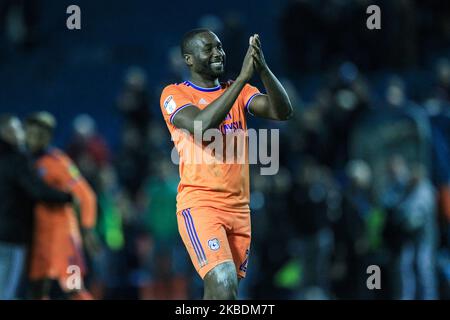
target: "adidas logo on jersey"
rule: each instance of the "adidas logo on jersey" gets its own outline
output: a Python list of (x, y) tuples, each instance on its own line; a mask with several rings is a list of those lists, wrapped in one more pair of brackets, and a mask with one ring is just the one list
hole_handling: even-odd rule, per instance
[(198, 103), (199, 105), (204, 104), (202, 105), (206, 105), (209, 103), (203, 98), (201, 98)]

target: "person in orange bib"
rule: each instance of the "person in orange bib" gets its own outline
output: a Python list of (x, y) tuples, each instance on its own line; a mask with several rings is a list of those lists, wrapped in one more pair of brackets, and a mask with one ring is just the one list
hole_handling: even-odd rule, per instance
[[(72, 205), (56, 207), (41, 203), (36, 203), (35, 210), (34, 232), (30, 258), (29, 277), (31, 284), (31, 296), (35, 299), (49, 299), (51, 286), (54, 280), (58, 281), (63, 292), (67, 294), (69, 299), (78, 300), (89, 300), (93, 298), (83, 285), (82, 278), (85, 274), (86, 268), (83, 256), (82, 241), (77, 215)], [(41, 177), (50, 185), (58, 189), (72, 192), (79, 204), (81, 227), (85, 238), (89, 245), (95, 246), (95, 237), (92, 232), (96, 222), (97, 207), (95, 194), (89, 185), (81, 175), (74, 164), (64, 152), (50, 146), (56, 122), (53, 116), (46, 112), (37, 112), (29, 116), (26, 121), (26, 138), (27, 146), (35, 159), (35, 165)], [(78, 274), (81, 279), (74, 279)]]
[[(184, 60), (190, 71), (190, 79), (182, 83), (168, 85), (162, 91), (160, 105), (162, 113), (179, 156), (179, 167), (180, 179), (177, 198), (177, 215), (179, 232), (193, 264), (204, 283), (204, 299), (237, 299), (239, 279), (245, 278), (250, 251), (251, 231), (249, 200), (249, 178), (247, 129), (246, 118), (247, 114), (268, 119), (288, 120), (294, 112), (285, 90), (266, 64), (262, 50), (259, 35), (253, 35), (249, 40), (249, 45), (240, 73), (235, 81), (219, 82), (219, 78), (224, 72), (226, 54), (218, 37), (208, 29), (195, 29), (185, 34), (181, 44), (181, 49)], [(211, 152), (203, 139), (198, 142), (197, 133), (214, 136), (223, 142), (222, 146)], [(254, 72), (258, 72), (267, 93), (263, 94), (255, 87), (248, 84)], [(241, 142), (241, 148), (238, 143), (231, 146), (231, 135)], [(230, 155), (227, 151), (228, 146), (235, 151)]]

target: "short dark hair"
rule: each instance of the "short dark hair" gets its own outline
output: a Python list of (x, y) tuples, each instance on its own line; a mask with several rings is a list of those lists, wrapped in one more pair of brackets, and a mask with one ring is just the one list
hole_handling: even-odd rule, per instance
[(26, 124), (33, 124), (37, 125), (42, 128), (46, 129), (49, 133), (53, 133), (54, 130), (56, 126), (56, 120), (54, 116), (50, 113), (45, 111), (38, 111), (40, 112), (35, 112), (30, 114), (26, 119)]
[(189, 31), (185, 34), (184, 35), (181, 42), (181, 51), (182, 55), (187, 54), (193, 52), (191, 51), (192, 49), (191, 44), (193, 39), (199, 34), (206, 33), (206, 32), (210, 32), (212, 31), (206, 28), (198, 28)]

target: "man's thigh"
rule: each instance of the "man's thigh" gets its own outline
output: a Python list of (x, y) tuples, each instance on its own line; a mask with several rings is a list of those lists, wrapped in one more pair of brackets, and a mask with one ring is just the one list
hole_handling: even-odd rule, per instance
[(216, 266), (227, 261), (233, 261), (233, 256), (228, 242), (227, 231), (227, 223), (221, 215), (219, 211), (213, 208), (192, 208), (183, 210), (177, 213), (178, 228), (182, 239), (191, 259), (192, 263), (202, 279), (204, 278), (206, 274)]

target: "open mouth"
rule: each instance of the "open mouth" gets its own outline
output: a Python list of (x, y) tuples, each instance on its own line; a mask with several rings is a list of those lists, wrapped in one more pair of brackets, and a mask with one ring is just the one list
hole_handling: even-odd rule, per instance
[(223, 67), (223, 61), (215, 61), (217, 62), (213, 62), (209, 64), (213, 67), (218, 67), (216, 68)]

